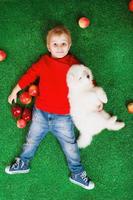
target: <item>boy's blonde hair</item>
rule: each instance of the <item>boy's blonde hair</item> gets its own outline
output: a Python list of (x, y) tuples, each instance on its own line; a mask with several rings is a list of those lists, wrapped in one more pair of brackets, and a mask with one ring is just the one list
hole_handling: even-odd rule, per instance
[(57, 35), (60, 36), (62, 34), (66, 34), (68, 38), (70, 45), (72, 41), (71, 40), (71, 33), (70, 32), (66, 27), (62, 26), (56, 26), (56, 27), (52, 29), (49, 31), (48, 32), (46, 39), (47, 44), (49, 44), (51, 36), (53, 35)]

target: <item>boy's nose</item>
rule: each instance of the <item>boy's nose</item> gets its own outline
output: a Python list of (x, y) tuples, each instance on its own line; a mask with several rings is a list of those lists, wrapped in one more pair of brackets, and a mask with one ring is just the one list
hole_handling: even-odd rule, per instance
[(60, 46), (58, 46), (57, 49), (59, 50), (63, 47)]
[(58, 47), (57, 50), (57, 52), (62, 52), (62, 48), (60, 47)]

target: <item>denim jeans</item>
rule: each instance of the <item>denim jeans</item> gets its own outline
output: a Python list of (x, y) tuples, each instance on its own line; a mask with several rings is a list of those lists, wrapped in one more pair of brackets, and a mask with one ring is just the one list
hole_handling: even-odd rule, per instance
[(32, 120), (27, 137), (26, 142), (23, 146), (23, 151), (20, 156), (21, 159), (28, 162), (32, 159), (37, 149), (37, 148), (42, 140), (50, 130), (58, 140), (66, 157), (70, 171), (73, 173), (79, 173), (83, 171), (84, 169), (81, 163), (79, 151), (76, 141), (74, 131), (74, 126), (70, 115), (69, 114), (65, 115), (57, 114), (53, 114), (42, 111), (34, 107)]

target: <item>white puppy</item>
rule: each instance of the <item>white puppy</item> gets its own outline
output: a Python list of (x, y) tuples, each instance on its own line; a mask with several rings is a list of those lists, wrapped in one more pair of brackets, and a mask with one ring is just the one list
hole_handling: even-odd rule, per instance
[(92, 137), (100, 132), (104, 129), (113, 130), (118, 130), (124, 127), (126, 125), (122, 122), (118, 122), (116, 116), (111, 117), (108, 113), (103, 110), (103, 103), (107, 103), (107, 98), (106, 94), (102, 88), (94, 86), (93, 81), (93, 77), (90, 69), (86, 67), (83, 65), (72, 65), (67, 74), (67, 83), (69, 90), (68, 99), (69, 97), (70, 107), (70, 113), (72, 117), (74, 123), (77, 128), (80, 132), (80, 135), (77, 141), (78, 145), (80, 148), (84, 148), (90, 144), (92, 140)]

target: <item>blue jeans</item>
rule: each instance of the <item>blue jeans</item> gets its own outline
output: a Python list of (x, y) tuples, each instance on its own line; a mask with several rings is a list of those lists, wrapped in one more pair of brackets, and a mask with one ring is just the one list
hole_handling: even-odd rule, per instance
[(37, 148), (42, 140), (50, 130), (58, 140), (66, 157), (70, 171), (73, 173), (79, 173), (83, 171), (84, 171), (84, 169), (81, 163), (79, 151), (76, 141), (74, 131), (74, 126), (70, 115), (67, 115), (53, 114), (42, 111), (34, 107), (32, 120), (27, 137), (26, 142), (23, 146), (23, 151), (20, 156), (21, 160), (29, 162), (32, 159), (37, 149)]

